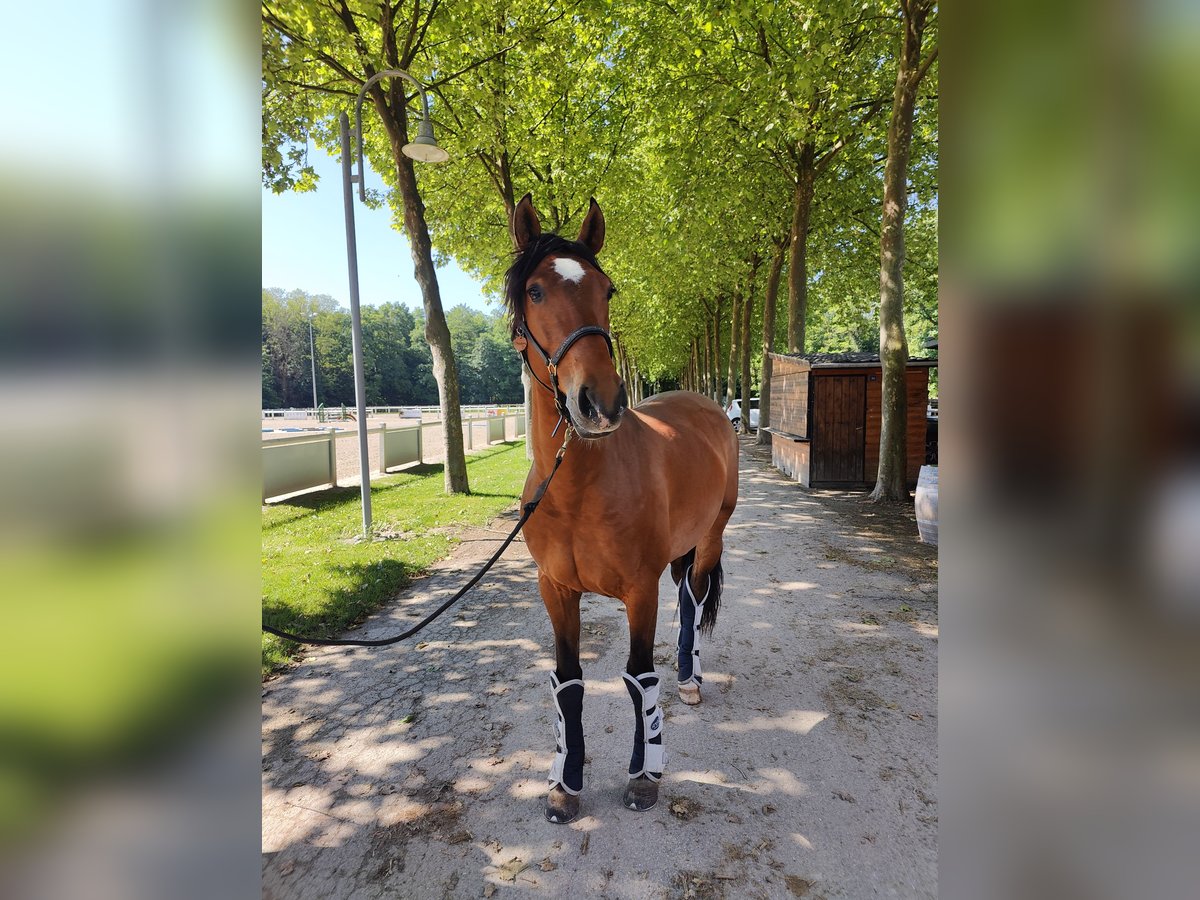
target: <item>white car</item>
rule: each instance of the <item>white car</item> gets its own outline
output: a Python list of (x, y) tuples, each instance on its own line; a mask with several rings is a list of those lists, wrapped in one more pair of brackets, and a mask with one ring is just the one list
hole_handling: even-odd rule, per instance
[[(725, 410), (728, 417), (736, 429), (740, 429), (742, 416), (740, 403), (740, 399), (735, 399)], [(749, 419), (751, 428), (756, 430), (759, 426), (759, 397), (754, 397), (750, 399), (750, 414)]]

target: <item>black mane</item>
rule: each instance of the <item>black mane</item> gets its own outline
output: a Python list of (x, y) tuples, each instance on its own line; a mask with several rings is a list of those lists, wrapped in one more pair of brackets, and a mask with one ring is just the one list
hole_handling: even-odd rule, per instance
[(547, 232), (530, 239), (523, 251), (519, 252), (505, 275), (504, 301), (509, 314), (512, 333), (515, 338), (516, 328), (524, 322), (525, 285), (532, 273), (547, 256), (553, 254), (577, 257), (603, 273), (594, 253), (583, 243), (566, 239), (556, 234)]

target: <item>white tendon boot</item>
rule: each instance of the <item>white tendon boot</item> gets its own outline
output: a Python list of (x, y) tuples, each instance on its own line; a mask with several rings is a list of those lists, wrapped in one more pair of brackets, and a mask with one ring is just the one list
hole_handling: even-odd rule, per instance
[(650, 672), (635, 677), (624, 672), (623, 677), (635, 709), (635, 739), (629, 770), (629, 783), (625, 792), (624, 805), (631, 809), (642, 811), (652, 808), (657, 801), (658, 787), (667, 759), (663, 739), (663, 715), (660, 705), (660, 679), (656, 673)]
[(545, 814), (549, 821), (558, 824), (569, 822), (577, 816), (579, 811), (579, 795), (583, 787), (584, 743), (582, 723), (583, 681), (579, 678), (560, 683), (556, 674), (551, 672), (552, 696), (556, 711), (555, 732), (556, 751), (549, 774), (550, 791), (547, 798)]
[(700, 686), (702, 682), (700, 655), (700, 635), (699, 626), (708, 594), (707, 588), (704, 598), (696, 600), (689, 583), (692, 567), (688, 567), (680, 581), (679, 592), (678, 677), (678, 687), (680, 698), (687, 705), (698, 705), (701, 701)]

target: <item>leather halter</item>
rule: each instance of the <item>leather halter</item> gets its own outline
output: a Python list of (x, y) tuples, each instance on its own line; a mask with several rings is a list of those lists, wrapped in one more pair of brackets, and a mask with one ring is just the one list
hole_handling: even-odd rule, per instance
[[(610, 359), (613, 355), (613, 344), (611, 336), (608, 331), (597, 325), (586, 325), (571, 333), (560, 345), (553, 355), (548, 354), (528, 329), (523, 320), (515, 329), (516, 338), (514, 344), (522, 356), (530, 372), (539, 383), (553, 394), (560, 419), (551, 435), (557, 433), (558, 428), (565, 420), (569, 425), (573, 424), (567, 407), (566, 398), (558, 384), (557, 367), (570, 348), (581, 338), (593, 334), (603, 337), (608, 347)], [(522, 343), (533, 346), (546, 364), (550, 379), (549, 386), (542, 381), (529, 365), (526, 347)]]

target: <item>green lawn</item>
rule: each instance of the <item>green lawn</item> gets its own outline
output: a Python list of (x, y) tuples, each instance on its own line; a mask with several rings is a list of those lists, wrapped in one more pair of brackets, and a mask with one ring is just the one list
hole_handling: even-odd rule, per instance
[[(447, 555), (456, 540), (455, 532), (462, 527), (483, 524), (517, 503), (529, 465), (522, 441), (493, 447), (466, 459), (472, 495), (444, 495), (442, 466), (424, 466), (372, 482), (373, 521), (377, 539), (369, 542), (355, 540), (362, 528), (359, 487), (327, 490), (262, 508), (262, 592), (264, 621), (280, 629), (320, 637), (333, 637), (388, 600), (431, 563)], [(264, 634), (262, 638), (262, 664), (264, 674), (286, 665), (298, 649), (295, 643)]]

